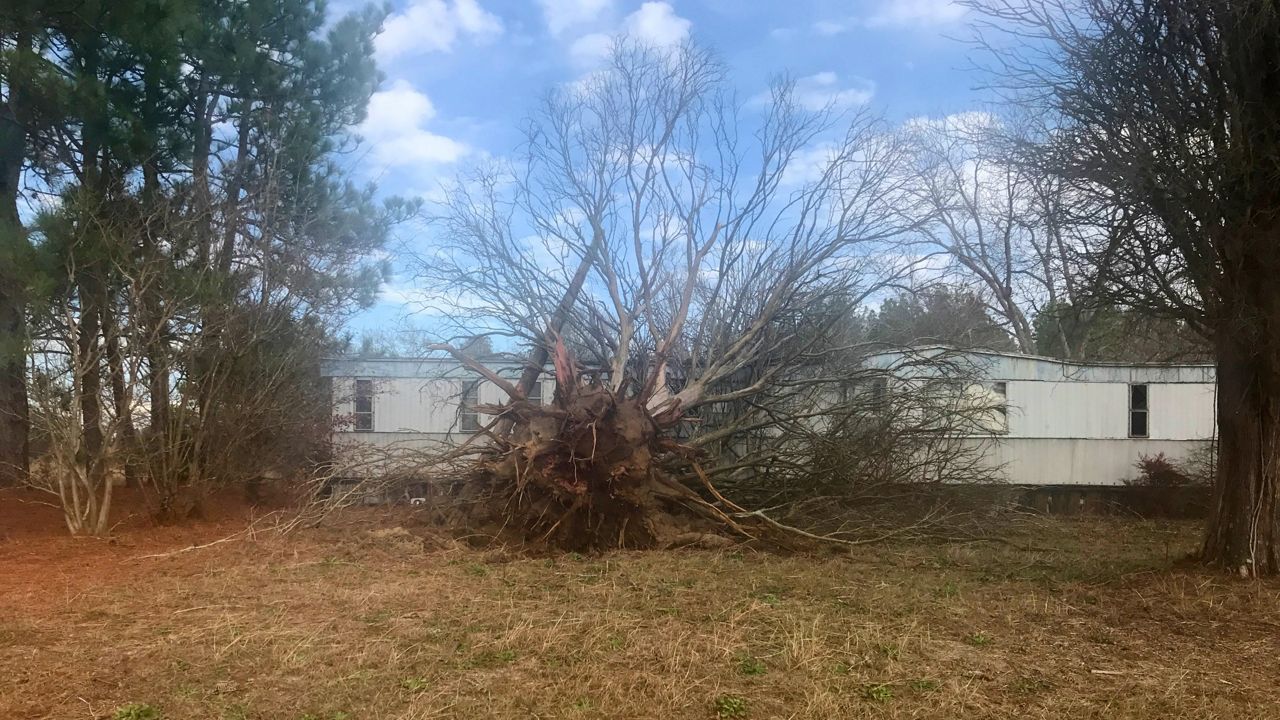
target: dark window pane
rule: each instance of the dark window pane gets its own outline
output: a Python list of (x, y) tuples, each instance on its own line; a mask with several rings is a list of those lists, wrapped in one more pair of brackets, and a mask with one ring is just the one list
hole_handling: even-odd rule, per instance
[(355, 430), (373, 431), (373, 417), (372, 413), (364, 413), (366, 414), (357, 413), (355, 417)]
[(1148, 437), (1148, 413), (1145, 411), (1134, 411), (1130, 413), (1130, 435), (1133, 437)]
[(1131, 385), (1130, 409), (1136, 411), (1143, 411), (1148, 410), (1148, 385)]
[(871, 383), (871, 400), (878, 406), (886, 401), (888, 392), (888, 383), (887, 378), (881, 377), (874, 377)]

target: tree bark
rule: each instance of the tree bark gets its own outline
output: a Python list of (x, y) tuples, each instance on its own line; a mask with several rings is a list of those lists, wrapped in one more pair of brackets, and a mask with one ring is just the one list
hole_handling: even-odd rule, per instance
[(237, 235), (240, 229), (239, 205), (243, 188), (245, 184), (251, 160), (249, 156), (249, 145), (252, 128), (250, 112), (246, 110), (239, 121), (235, 166), (227, 191), (222, 214), (223, 230), (222, 244), (218, 251), (217, 262), (217, 277), (223, 281), (231, 275), (235, 253)]
[(194, 120), (193, 132), (192, 179), (194, 188), (193, 209), (197, 220), (194, 225), (197, 238), (195, 264), (202, 271), (208, 267), (211, 250), (211, 192), (209, 184), (209, 160), (212, 134), (211, 123), (211, 112), (216, 102), (210, 95), (207, 77), (202, 69), (200, 79), (193, 102)]
[[(135, 281), (139, 286), (138, 322), (141, 328), (141, 345), (147, 361), (147, 390), (150, 410), (145, 438), (137, 446), (144, 459), (146, 475), (153, 489), (169, 479), (171, 443), (169, 417), (170, 398), (169, 345), (169, 328), (165, 316), (165, 293), (169, 283), (166, 271), (169, 265), (160, 247), (160, 236), (168, 232), (167, 209), (162, 201), (158, 141), (163, 121), (157, 113), (146, 116), (148, 137), (152, 139), (150, 151), (142, 164), (143, 181), (142, 198), (144, 217), (141, 240), (141, 261)], [(161, 94), (157, 68), (149, 65), (143, 79), (148, 108), (161, 108)]]
[[(25, 313), (19, 281), (5, 270), (0, 270), (5, 276), (0, 278), (0, 487), (23, 483), (29, 471), (29, 413), (25, 379), (26, 333)], [(20, 232), (7, 219), (0, 221), (0, 233)], [(0, 241), (8, 244), (17, 242), (6, 238)]]
[(124, 456), (123, 465), (125, 484), (129, 487), (137, 487), (138, 447), (137, 433), (133, 418), (132, 399), (129, 395), (128, 385), (119, 336), (119, 326), (114, 312), (110, 306), (112, 299), (108, 298), (102, 309), (103, 333), (113, 407), (120, 429), (120, 448)]
[[(598, 228), (593, 233), (593, 239), (580, 261), (574, 275), (548, 323), (543, 342), (536, 344), (517, 384), (517, 388), (521, 397), (527, 397), (550, 358), (549, 343), (554, 342), (553, 337), (560, 334), (581, 292), (591, 266), (604, 240), (604, 231)], [(508, 420), (503, 420), (496, 429), (496, 435), (505, 436), (512, 430), (512, 423)]]
[(29, 415), (26, 382), (26, 319), (23, 284), (18, 268), (20, 256), (25, 254), (27, 238), (18, 213), (17, 200), (26, 148), (26, 127), (22, 120), (21, 102), (24, 94), (20, 76), (21, 61), (29, 49), (29, 39), (20, 32), (16, 41), (16, 58), (9, 79), (9, 95), (6, 102), (0, 104), (0, 487), (25, 482), (29, 469)]
[(1280, 526), (1276, 496), (1278, 477), (1277, 459), (1280, 448), (1280, 356), (1257, 346), (1246, 333), (1222, 333), (1217, 342), (1217, 404), (1219, 435), (1218, 460), (1211, 513), (1202, 552), (1203, 562), (1246, 576), (1274, 575), (1280, 572), (1277, 544)]
[[(76, 247), (73, 251), (75, 284), (80, 305), (78, 333), (76, 339), (77, 360), (73, 365), (77, 370), (78, 397), (82, 422), (81, 459), (90, 488), (100, 488), (105, 475), (104, 438), (102, 419), (102, 379), (99, 343), (107, 291), (104, 276), (103, 240), (89, 224), (82, 220)], [(90, 213), (96, 213), (105, 196), (103, 191), (104, 139), (107, 123), (99, 107), (96, 112), (87, 113), (81, 133), (82, 157), (82, 199)], [(83, 58), (81, 72), (84, 77), (96, 82), (99, 68), (99, 38), (88, 32), (82, 48)], [(83, 248), (81, 257), (74, 253)]]
[[(79, 375), (76, 379), (80, 387), (79, 400), (83, 432), (82, 448), (85, 456), (83, 460), (87, 477), (96, 481), (103, 469), (104, 437), (102, 422), (102, 396), (99, 340), (101, 329), (101, 286), (94, 269), (88, 269), (78, 281), (78, 292), (81, 304), (79, 332), (77, 338), (77, 346)], [(99, 487), (95, 481), (91, 487)]]

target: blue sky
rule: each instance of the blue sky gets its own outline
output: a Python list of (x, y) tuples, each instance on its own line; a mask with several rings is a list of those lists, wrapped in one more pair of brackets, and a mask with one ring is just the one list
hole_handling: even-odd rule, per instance
[[(968, 48), (955, 38), (967, 35), (965, 10), (948, 0), (399, 0), (377, 41), (377, 58), (387, 80), (371, 101), (368, 118), (359, 130), (366, 142), (355, 161), (360, 179), (376, 181), (383, 193), (432, 198), (441, 185), (469, 163), (489, 157), (510, 155), (519, 143), (519, 123), (546, 89), (582, 76), (595, 68), (613, 36), (625, 34), (653, 44), (669, 44), (691, 39), (716, 51), (729, 68), (732, 82), (744, 100), (765, 90), (771, 78), (784, 71), (797, 79), (799, 91), (814, 104), (870, 105), (895, 122), (922, 115), (944, 115), (974, 109), (982, 103), (973, 74), (966, 71)], [(385, 287), (379, 305), (353, 318), (351, 329), (390, 328), (403, 319), (410, 282), (401, 274)], [(362, 4), (358, 0), (334, 0), (330, 10), (336, 16)], [(417, 228), (403, 228), (401, 240), (420, 244)]]

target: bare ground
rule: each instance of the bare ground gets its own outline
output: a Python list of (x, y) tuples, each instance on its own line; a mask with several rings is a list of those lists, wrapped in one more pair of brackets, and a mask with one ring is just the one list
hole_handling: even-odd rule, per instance
[[(470, 549), (414, 526), (409, 518), (369, 512), (347, 514), (337, 525), (283, 537), (261, 531), (191, 552), (145, 557), (219, 539), (243, 527), (245, 517), (232, 515), (182, 528), (122, 527), (113, 541), (71, 540), (48, 531), (0, 529), (0, 718), (252, 718), (329, 720), (371, 718), (1265, 718), (1280, 716), (1280, 583), (1239, 581), (1178, 565), (1197, 540), (1194, 524), (1106, 519), (1031, 521), (1010, 532), (1012, 543), (894, 544), (823, 556), (778, 556), (742, 549), (532, 557), (513, 552)], [(14, 517), (13, 497), (1, 497), (0, 523)]]

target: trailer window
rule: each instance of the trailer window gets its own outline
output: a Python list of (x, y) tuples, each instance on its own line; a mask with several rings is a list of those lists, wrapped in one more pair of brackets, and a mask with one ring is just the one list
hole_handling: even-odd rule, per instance
[(992, 393), (995, 397), (995, 404), (996, 420), (999, 432), (1008, 432), (1007, 388), (1007, 383), (1003, 381), (998, 381), (991, 384), (991, 389)]
[(869, 392), (870, 401), (875, 409), (880, 410), (886, 406), (888, 398), (888, 378), (883, 376), (877, 376), (870, 379), (868, 394)]
[(459, 427), (464, 432), (477, 432), (480, 428), (479, 419), (476, 407), (479, 403), (479, 382), (473, 382), (467, 386), (462, 399), (459, 411)]
[(374, 392), (372, 380), (355, 380), (354, 407), (354, 430), (359, 431), (372, 431), (374, 426)]
[(1129, 437), (1144, 438), (1149, 436), (1149, 407), (1148, 386), (1144, 384), (1134, 384), (1129, 386)]

